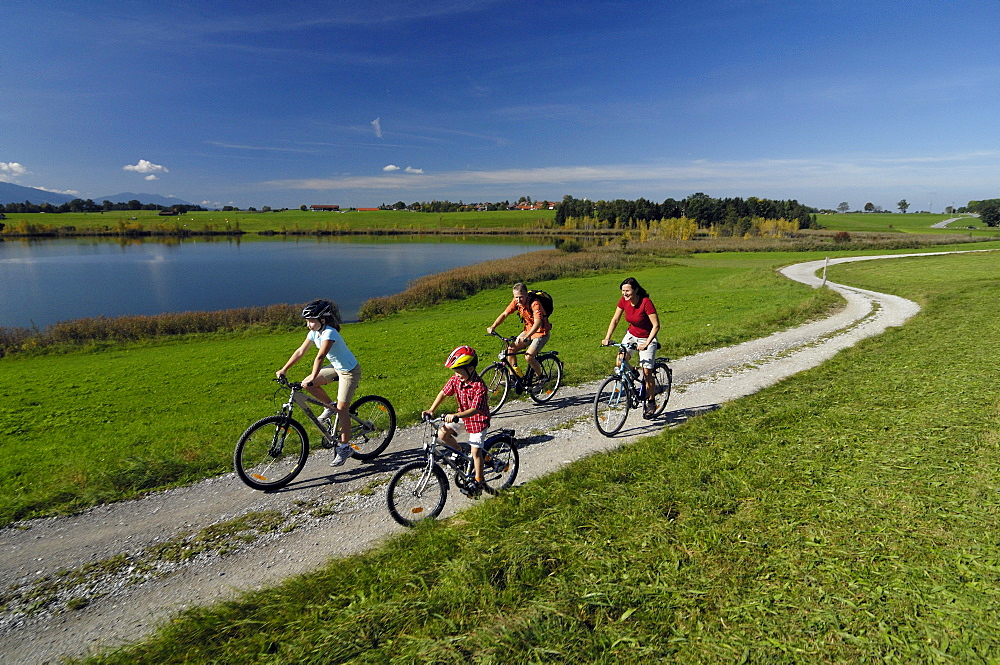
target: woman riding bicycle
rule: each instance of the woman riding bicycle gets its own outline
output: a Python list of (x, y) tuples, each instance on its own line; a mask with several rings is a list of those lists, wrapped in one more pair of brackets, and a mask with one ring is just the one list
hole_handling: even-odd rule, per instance
[[(318, 418), (328, 422), (336, 413), (340, 429), (340, 444), (330, 465), (339, 467), (351, 456), (352, 450), (349, 444), (351, 422), (349, 407), (361, 377), (361, 367), (341, 336), (339, 315), (335, 305), (331, 301), (320, 299), (311, 302), (305, 306), (301, 313), (309, 330), (305, 340), (276, 374), (280, 378), (305, 355), (311, 346), (315, 346), (318, 350), (309, 375), (302, 380), (303, 387), (326, 407)], [(323, 386), (333, 381), (338, 382), (337, 402), (333, 404)]]
[(508, 346), (508, 353), (512, 355), (525, 348), (525, 359), (535, 374), (536, 380), (542, 384), (549, 378), (543, 375), (543, 370), (536, 357), (549, 339), (552, 327), (540, 301), (531, 295), (525, 284), (518, 282), (512, 288), (513, 300), (486, 331), (489, 335), (515, 310), (519, 313), (524, 325), (524, 331), (517, 336), (512, 344)]
[[(659, 345), (656, 336), (660, 327), (656, 309), (648, 295), (635, 278), (629, 277), (620, 284), (622, 296), (618, 302), (602, 344), (608, 345), (623, 314), (629, 325), (628, 331), (621, 343), (628, 344), (635, 344), (639, 355), (639, 365), (642, 369), (646, 388), (647, 401), (644, 408), (643, 416), (648, 419), (656, 411), (655, 393), (655, 384), (653, 374), (656, 355)], [(623, 359), (619, 358), (618, 363)]]

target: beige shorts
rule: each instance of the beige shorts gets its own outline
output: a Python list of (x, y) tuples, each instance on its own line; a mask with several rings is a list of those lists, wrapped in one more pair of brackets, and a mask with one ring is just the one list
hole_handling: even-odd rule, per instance
[(545, 335), (540, 337), (532, 338), (529, 343), (526, 349), (527, 352), (531, 352), (533, 355), (537, 355), (549, 340), (550, 334)]
[(337, 402), (343, 402), (349, 405), (353, 398), (360, 380), (362, 373), (360, 363), (355, 368), (350, 371), (341, 371), (329, 366), (323, 367), (318, 374), (329, 382), (338, 382), (337, 397)]

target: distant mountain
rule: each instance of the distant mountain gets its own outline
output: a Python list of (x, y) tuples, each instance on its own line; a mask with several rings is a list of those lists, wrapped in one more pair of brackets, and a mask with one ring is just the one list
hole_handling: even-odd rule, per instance
[(92, 198), (95, 203), (100, 204), (107, 200), (113, 203), (126, 203), (133, 200), (137, 200), (144, 204), (151, 204), (164, 206), (183, 205), (194, 205), (175, 197), (144, 193), (123, 192), (118, 194)]
[(38, 204), (49, 203), (55, 205), (60, 205), (71, 201), (79, 197), (71, 195), (49, 192), (44, 190), (16, 185), (11, 183), (0, 182), (0, 204), (15, 203), (22, 203), (29, 201), (34, 204)]
[(36, 205), (45, 203), (49, 203), (57, 206), (74, 200), (91, 198), (98, 206), (106, 200), (116, 203), (126, 203), (133, 200), (137, 200), (143, 204), (152, 204), (168, 207), (174, 205), (193, 205), (176, 197), (170, 197), (153, 194), (126, 192), (109, 196), (93, 197), (55, 193), (35, 188), (26, 187), (0, 181), (0, 204), (31, 202)]

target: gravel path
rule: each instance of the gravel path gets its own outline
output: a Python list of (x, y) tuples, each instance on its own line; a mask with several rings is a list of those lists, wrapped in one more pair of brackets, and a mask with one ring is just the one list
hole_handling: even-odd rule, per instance
[[(351, 460), (337, 469), (328, 465), (332, 451), (321, 450), (312, 455), (300, 477), (282, 491), (266, 494), (248, 489), (232, 473), (134, 501), (103, 505), (74, 516), (35, 520), (0, 530), (0, 607), (0, 663), (51, 663), (140, 639), (181, 610), (235, 597), (244, 591), (274, 585), (288, 577), (318, 568), (332, 559), (358, 553), (403, 530), (391, 520), (384, 506), (384, 483), (395, 467), (417, 456), (423, 430), (416, 427), (398, 431), (391, 447), (371, 464)], [(601, 437), (592, 423), (592, 399), (597, 383), (563, 389), (544, 407), (520, 401), (504, 406), (493, 426), (515, 428), (522, 457), (518, 485), (550, 472), (578, 458), (621, 445), (758, 390), (819, 363), (864, 338), (902, 324), (920, 310), (916, 303), (897, 297), (826, 282), (846, 298), (846, 307), (830, 317), (756, 340), (672, 361), (675, 389), (666, 412), (657, 421), (645, 421), (634, 412), (617, 438)], [(166, 563), (148, 552), (167, 543), (190, 554), (200, 546), (189, 537), (218, 524), (264, 511), (281, 521), (283, 527), (261, 534), (249, 544), (231, 536), (187, 559)], [(785, 276), (818, 288), (825, 261), (811, 261), (782, 269)], [(456, 491), (450, 491), (445, 516), (468, 505), (469, 500)], [(945, 252), (833, 259), (830, 264), (848, 261), (945, 254)]]

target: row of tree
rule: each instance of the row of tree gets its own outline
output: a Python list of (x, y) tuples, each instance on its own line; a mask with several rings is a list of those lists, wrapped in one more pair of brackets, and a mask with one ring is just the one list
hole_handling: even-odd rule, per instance
[(0, 213), (65, 213), (158, 210), (172, 209), (181, 214), (190, 211), (201, 211), (206, 209), (198, 205), (174, 205), (168, 207), (156, 204), (144, 204), (137, 200), (131, 200), (127, 202), (113, 202), (106, 200), (99, 205), (89, 198), (85, 200), (77, 198), (57, 206), (50, 203), (35, 204), (31, 202), (0, 204)]
[[(885, 212), (881, 206), (876, 205), (871, 202), (867, 202), (863, 208), (864, 212), (869, 213), (878, 213)], [(897, 203), (897, 207), (900, 211), (900, 212), (905, 214), (910, 205), (904, 198)], [(838, 203), (837, 211), (841, 213), (847, 213), (850, 209), (850, 204), (846, 201)]]
[(800, 228), (816, 228), (816, 209), (805, 206), (794, 200), (774, 200), (751, 197), (747, 199), (737, 198), (714, 198), (702, 193), (696, 193), (680, 201), (670, 198), (658, 204), (643, 198), (633, 200), (591, 201), (566, 195), (556, 209), (555, 224), (562, 227), (568, 218), (593, 218), (599, 223), (610, 228), (636, 228), (639, 222), (686, 217), (697, 221), (700, 228), (716, 227), (726, 234), (738, 234), (750, 226), (753, 219), (782, 219), (798, 222)]

